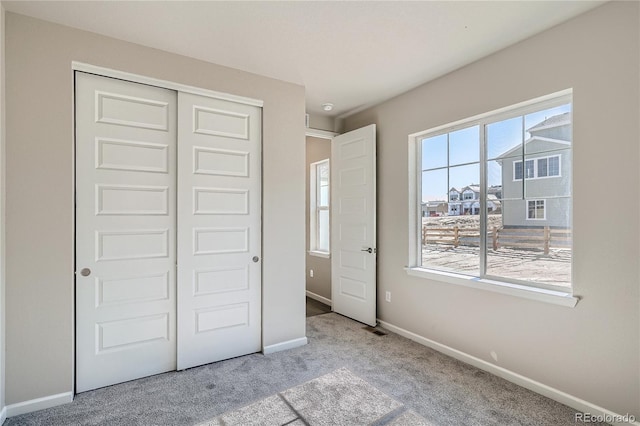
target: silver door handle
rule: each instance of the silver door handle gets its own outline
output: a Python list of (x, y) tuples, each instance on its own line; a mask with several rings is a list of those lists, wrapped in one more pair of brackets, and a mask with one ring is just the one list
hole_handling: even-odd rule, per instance
[(373, 253), (373, 249), (369, 247), (370, 248), (364, 249), (363, 249), (360, 251), (371, 253)]
[(86, 277), (90, 275), (91, 274), (91, 270), (88, 268), (83, 268), (80, 272), (80, 274), (84, 277)]
[(256, 263), (261, 259), (257, 256), (254, 256), (252, 259), (253, 262)]

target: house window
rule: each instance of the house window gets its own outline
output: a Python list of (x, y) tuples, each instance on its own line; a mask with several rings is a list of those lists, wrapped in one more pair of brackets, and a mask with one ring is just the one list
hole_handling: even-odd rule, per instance
[[(526, 179), (534, 179), (550, 177), (556, 177), (560, 176), (560, 155), (554, 155), (556, 156), (543, 157), (527, 160), (525, 162)], [(513, 164), (513, 170), (514, 180), (522, 180), (523, 169), (522, 168), (522, 161), (515, 161)]]
[(330, 176), (329, 159), (310, 164), (310, 250), (311, 254), (324, 254), (328, 255), (330, 251), (330, 223), (329, 219), (330, 213), (330, 184), (329, 180)]
[(527, 200), (527, 220), (544, 220), (546, 216), (545, 211), (545, 200)]
[(478, 187), (479, 191), (463, 191), (461, 200), (479, 200), (460, 206), (450, 202), (447, 213), (440, 217), (424, 217), (411, 213), (418, 220), (411, 223), (410, 270), (425, 273), (433, 280), (443, 271), (449, 281), (453, 277), (472, 277), (482, 282), (500, 282), (563, 291), (571, 291), (571, 218), (572, 204), (571, 169), (572, 153), (571, 92), (567, 91), (411, 135), (409, 139), (412, 158), (410, 173), (412, 191), (410, 198), (418, 209), (422, 203), (447, 197), (453, 201), (451, 188)]

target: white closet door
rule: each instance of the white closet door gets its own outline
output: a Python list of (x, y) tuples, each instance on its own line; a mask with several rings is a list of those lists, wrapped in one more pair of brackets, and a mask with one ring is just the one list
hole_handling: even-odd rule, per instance
[(261, 108), (244, 105), (181, 92), (178, 96), (178, 327), (178, 370), (259, 351), (261, 345)]
[(176, 365), (175, 233), (176, 95), (174, 91), (77, 72), (76, 77), (76, 325), (76, 390), (80, 392), (175, 369)]

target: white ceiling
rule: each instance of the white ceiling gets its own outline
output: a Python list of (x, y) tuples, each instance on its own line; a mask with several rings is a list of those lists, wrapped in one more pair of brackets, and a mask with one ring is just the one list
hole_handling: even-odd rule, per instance
[(233, 1), (1, 1), (6, 10), (98, 33), (112, 37), (303, 85), (306, 89), (308, 113), (324, 114), (319, 106), (325, 102), (335, 103), (335, 109), (327, 115), (345, 115), (387, 99), (447, 73), (562, 22), (602, 3), (582, 1), (484, 1), (342, 2), (316, 1), (267, 1), (255, 2)]

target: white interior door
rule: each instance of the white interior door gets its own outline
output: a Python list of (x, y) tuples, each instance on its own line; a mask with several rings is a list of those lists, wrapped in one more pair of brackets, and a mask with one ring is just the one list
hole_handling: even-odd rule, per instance
[(337, 136), (332, 140), (331, 155), (331, 232), (332, 308), (336, 312), (371, 326), (376, 326), (376, 159), (376, 129), (375, 124)]
[(262, 350), (261, 349), (261, 108), (180, 92), (178, 98), (178, 369), (183, 369)]
[(76, 72), (76, 311), (76, 390), (80, 392), (175, 369), (176, 365), (175, 290), (175, 235), (176, 93), (170, 90)]

